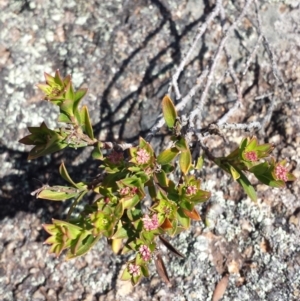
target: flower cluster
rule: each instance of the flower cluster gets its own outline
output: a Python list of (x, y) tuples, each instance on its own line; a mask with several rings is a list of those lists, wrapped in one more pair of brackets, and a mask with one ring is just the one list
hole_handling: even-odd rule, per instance
[(191, 185), (187, 187), (186, 190), (187, 195), (195, 195), (197, 191), (197, 187), (195, 185)]
[(278, 180), (281, 180), (285, 182), (288, 181), (288, 175), (287, 177), (288, 172), (287, 168), (279, 164), (275, 167), (275, 175)]
[(139, 251), (141, 255), (143, 260), (146, 261), (150, 260), (151, 258), (151, 253), (149, 247), (145, 245), (141, 245), (139, 249)]
[(159, 225), (157, 214), (155, 214), (151, 217), (150, 217), (147, 215), (146, 214), (144, 218), (142, 218), (142, 219), (144, 227), (147, 231), (149, 231), (157, 229)]
[(254, 151), (248, 151), (244, 153), (245, 158), (249, 161), (250, 161), (254, 162), (258, 160), (258, 157), (256, 152)]
[(134, 277), (136, 277), (140, 275), (140, 267), (137, 265), (133, 264), (129, 264), (128, 269), (129, 267), (129, 273)]
[(149, 162), (150, 158), (150, 154), (144, 149), (139, 149), (141, 150), (138, 150), (136, 154), (137, 154), (136, 160), (138, 164), (145, 164)]

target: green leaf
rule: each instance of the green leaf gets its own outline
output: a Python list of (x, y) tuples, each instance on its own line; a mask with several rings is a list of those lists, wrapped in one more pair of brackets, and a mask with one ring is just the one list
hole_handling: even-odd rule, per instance
[(234, 180), (236, 180), (240, 177), (240, 173), (236, 170), (234, 166), (230, 164), (228, 164), (229, 169), (230, 173)]
[(240, 171), (239, 170), (240, 176), (237, 180), (237, 181), (242, 187), (246, 193), (250, 198), (252, 201), (256, 202), (257, 200), (257, 196), (254, 188), (249, 181), (245, 175)]
[(146, 140), (145, 140), (141, 137), (139, 137), (139, 147), (141, 148), (145, 148), (146, 149), (149, 144), (148, 144)]
[(99, 142), (94, 146), (94, 148), (92, 152), (92, 157), (97, 160), (103, 160), (105, 159), (103, 155), (101, 150), (102, 144), (103, 143)]
[[(69, 99), (65, 99), (61, 104), (60, 106), (60, 110), (63, 115), (63, 116), (65, 115), (70, 118), (71, 121), (71, 117), (74, 116), (73, 109), (73, 100)], [(58, 120), (61, 122), (62, 122), (62, 120)], [(65, 117), (61, 117), (64, 118), (65, 118)]]
[(201, 203), (206, 201), (211, 197), (211, 193), (208, 191), (202, 190), (198, 190), (195, 195), (190, 198), (190, 201), (194, 203)]
[(58, 122), (65, 123), (69, 123), (67, 124), (73, 123), (71, 119), (69, 114), (66, 113), (61, 111), (58, 118)]
[(112, 239), (123, 239), (128, 238), (128, 233), (126, 229), (122, 227), (118, 228), (117, 230), (112, 237)]
[(199, 157), (198, 157), (195, 167), (196, 170), (201, 170), (203, 166), (204, 162), (204, 157), (203, 155)]
[(270, 173), (270, 167), (268, 163), (266, 162), (262, 162), (264, 163), (257, 164), (257, 165), (250, 168), (249, 171), (250, 172), (254, 174), (256, 175), (254, 176), (260, 175), (267, 174), (265, 173)]
[(84, 89), (80, 89), (75, 92), (73, 106), (73, 110), (74, 114), (78, 120), (78, 122), (80, 118), (79, 114), (79, 110), (78, 107), (80, 102), (85, 95), (86, 95), (87, 91), (87, 90), (85, 87)]
[[(75, 246), (70, 250), (67, 252), (66, 259), (69, 260), (83, 255), (89, 251), (96, 243), (99, 240), (101, 236), (99, 235), (95, 237), (87, 232), (85, 233), (83, 233), (82, 236), (80, 236), (76, 242)], [(72, 249), (73, 249), (73, 252), (75, 253), (72, 253)]]
[(180, 156), (179, 162), (180, 168), (183, 174), (186, 175), (190, 169), (192, 161), (192, 159), (191, 154), (189, 148), (188, 150), (181, 153)]
[(154, 240), (155, 236), (153, 232), (154, 231), (143, 231), (141, 234), (141, 238), (147, 242), (152, 242)]
[(195, 204), (190, 201), (186, 200), (183, 200), (180, 204), (180, 208), (184, 209), (188, 211), (192, 211), (194, 207)]
[(255, 174), (256, 178), (261, 182), (271, 187), (280, 188), (284, 188), (286, 185), (284, 181), (280, 180), (275, 180), (271, 174)]
[(35, 145), (35, 147), (31, 150), (29, 154), (28, 159), (33, 159), (45, 155), (49, 154), (67, 147), (67, 143), (63, 142), (65, 138), (65, 134), (60, 132), (49, 129), (44, 122), (38, 127), (28, 127), (28, 129), (31, 134), (18, 141), (27, 145)]
[(71, 215), (76, 207), (77, 205), (88, 191), (86, 190), (84, 190), (79, 193), (77, 198), (75, 199), (70, 208), (67, 215), (67, 220), (69, 220)]
[(73, 88), (72, 81), (70, 80), (67, 85), (66, 88), (65, 95), (65, 99), (67, 99), (71, 101), (72, 103), (72, 114), (73, 112), (73, 105), (75, 97), (74, 89)]
[(146, 265), (142, 265), (140, 266), (141, 270), (141, 271), (144, 277), (149, 277), (149, 271), (147, 266)]
[(168, 185), (168, 180), (166, 175), (164, 171), (162, 170), (159, 172), (155, 173), (155, 178), (157, 182), (158, 182), (161, 187), (167, 187)]
[(121, 280), (126, 281), (131, 280), (132, 277), (130, 273), (129, 272), (128, 267), (126, 267), (123, 272), (121, 278)]
[(58, 141), (53, 142), (50, 146), (44, 145), (38, 145), (31, 149), (28, 156), (28, 160), (36, 159), (36, 158), (50, 154), (61, 150), (68, 146), (67, 145), (66, 143), (62, 143)]
[(115, 208), (114, 213), (116, 219), (120, 219), (122, 216), (124, 212), (123, 203), (121, 202), (119, 202)]
[(180, 207), (177, 212), (177, 218), (180, 224), (186, 229), (188, 229), (190, 227), (191, 219), (185, 215), (183, 210)]
[(69, 199), (75, 197), (79, 195), (79, 190), (78, 192), (67, 188), (63, 186), (55, 186), (51, 189), (44, 189), (38, 194), (37, 198), (50, 200), (53, 201), (61, 201)]
[(83, 106), (81, 109), (80, 113), (82, 125), (83, 127), (83, 131), (93, 140), (94, 138), (93, 129), (92, 127), (90, 118), (87, 106)]
[(157, 163), (163, 165), (169, 164), (177, 155), (179, 152), (177, 148), (174, 147), (170, 149), (167, 149), (161, 152), (157, 158)]
[(121, 251), (123, 246), (123, 240), (121, 239), (112, 239), (111, 241), (111, 245), (112, 251), (116, 254), (120, 254)]
[(140, 199), (138, 195), (133, 195), (135, 196), (127, 198), (123, 198), (119, 201), (122, 202), (124, 210), (125, 209), (130, 209), (134, 207), (139, 203)]
[(189, 150), (187, 143), (184, 137), (179, 137), (181, 138), (178, 141), (177, 140), (175, 145), (176, 147), (179, 151), (185, 151)]
[(68, 173), (66, 168), (64, 164), (64, 163), (63, 161), (59, 168), (59, 172), (63, 179), (64, 179), (72, 185), (77, 188), (80, 188), (71, 178)]
[(162, 103), (162, 105), (163, 115), (166, 123), (169, 128), (173, 128), (175, 124), (177, 117), (177, 113), (174, 105), (169, 95), (167, 95), (163, 98)]

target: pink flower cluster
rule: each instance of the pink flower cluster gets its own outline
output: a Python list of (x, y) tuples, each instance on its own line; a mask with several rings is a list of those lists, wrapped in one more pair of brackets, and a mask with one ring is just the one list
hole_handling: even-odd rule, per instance
[(256, 152), (254, 151), (248, 151), (244, 153), (245, 158), (249, 161), (250, 161), (254, 162), (258, 160), (258, 157)]
[(137, 265), (133, 264), (129, 264), (128, 269), (129, 267), (129, 273), (135, 277), (139, 276), (140, 274), (140, 267)]
[(283, 166), (279, 164), (275, 167), (275, 175), (278, 180), (281, 180), (286, 182), (287, 180), (288, 182), (287, 172), (288, 174), (287, 168), (286, 168)]
[(136, 187), (131, 187), (133, 188), (128, 187), (124, 187), (119, 190), (120, 195), (124, 196), (130, 194), (131, 196), (135, 195), (138, 191), (138, 188)]
[(120, 195), (125, 195), (129, 194), (130, 190), (130, 188), (128, 187), (125, 187), (121, 188), (119, 192), (120, 192)]
[(140, 255), (141, 253), (142, 258), (144, 261), (148, 261), (151, 257), (151, 253), (149, 248), (147, 248), (149, 247), (145, 245), (141, 245), (139, 249)]
[(197, 191), (197, 187), (193, 185), (189, 186), (186, 188), (186, 191), (187, 195), (195, 195)]
[(155, 214), (151, 217), (150, 217), (147, 215), (146, 214), (144, 218), (142, 218), (144, 226), (144, 228), (148, 231), (154, 230), (158, 228), (159, 224), (157, 214)]
[(136, 154), (137, 154), (136, 160), (138, 164), (144, 164), (148, 163), (150, 158), (150, 154), (145, 150), (143, 149), (139, 149), (141, 150), (138, 150)]

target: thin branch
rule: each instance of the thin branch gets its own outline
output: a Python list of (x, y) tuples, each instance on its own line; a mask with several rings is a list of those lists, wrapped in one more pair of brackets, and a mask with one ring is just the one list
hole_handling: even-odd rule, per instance
[(245, 65), (244, 71), (242, 73), (243, 76), (245, 76), (253, 59), (257, 52), (259, 48), (261, 40), (262, 40), (262, 36), (260, 33), (259, 35), (255, 45), (246, 62)]
[(276, 98), (275, 95), (271, 98), (271, 102), (268, 108), (267, 112), (264, 117), (262, 121), (261, 122), (262, 126), (261, 131), (262, 133), (266, 127), (270, 122), (273, 112), (275, 108), (275, 102)]
[(288, 90), (284, 81), (281, 73), (277, 65), (276, 60), (276, 56), (268, 40), (262, 31), (261, 19), (259, 13), (258, 5), (257, 0), (254, 0), (256, 17), (257, 19), (257, 25), (258, 23), (257, 29), (258, 33), (262, 36), (263, 44), (271, 62), (271, 63), (273, 74), (277, 83), (280, 82), (284, 88), (286, 95), (287, 95), (291, 98), (292, 98), (291, 94)]
[(243, 9), (241, 13), (237, 19), (230, 25), (228, 29), (223, 36), (223, 37), (220, 42), (213, 58), (212, 62), (207, 79), (207, 81), (200, 100), (195, 110), (192, 111), (189, 117), (190, 127), (193, 128), (194, 126), (194, 120), (196, 115), (201, 123), (202, 118), (201, 113), (203, 110), (203, 108), (207, 101), (207, 95), (213, 79), (213, 75), (215, 71), (216, 67), (219, 62), (220, 57), (223, 49), (224, 49), (225, 44), (227, 41), (230, 33), (236, 28), (238, 23), (239, 23), (246, 13), (249, 7), (252, 2), (252, 0), (247, 0)]
[(197, 29), (198, 33), (195, 37), (191, 46), (189, 50), (186, 54), (181, 62), (172, 78), (172, 80), (169, 87), (168, 92), (170, 94), (171, 87), (173, 86), (175, 91), (176, 96), (176, 100), (181, 98), (181, 94), (178, 87), (178, 79), (186, 64), (191, 55), (195, 49), (196, 45), (197, 45), (199, 40), (202, 36), (211, 23), (218, 14), (221, 6), (221, 0), (216, 0), (216, 5), (214, 9), (203, 24)]

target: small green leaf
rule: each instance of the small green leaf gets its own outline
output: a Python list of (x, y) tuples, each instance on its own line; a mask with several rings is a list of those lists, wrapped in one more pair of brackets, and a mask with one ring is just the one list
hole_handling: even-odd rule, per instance
[(240, 171), (240, 176), (237, 180), (237, 181), (243, 188), (246, 193), (250, 198), (252, 201), (256, 202), (257, 200), (257, 196), (254, 188), (249, 181), (245, 175)]
[(123, 203), (121, 202), (119, 202), (115, 208), (114, 213), (116, 219), (120, 219), (122, 216), (124, 212)]
[(186, 151), (181, 152), (179, 162), (180, 168), (183, 174), (186, 175), (190, 169), (192, 163), (192, 159), (191, 154), (189, 149)]
[(168, 185), (168, 180), (166, 175), (164, 171), (162, 170), (159, 172), (155, 173), (155, 178), (157, 182), (158, 182), (161, 187), (167, 187)]
[[(72, 81), (70, 80), (67, 85), (66, 88), (65, 95), (65, 99), (67, 99), (71, 101), (73, 105), (75, 97), (74, 89), (73, 88)], [(73, 111), (73, 106), (72, 107), (72, 113)]]
[(58, 118), (58, 122), (71, 124), (72, 123), (73, 123), (71, 119), (69, 114), (66, 113), (61, 111)]
[(149, 277), (149, 271), (147, 266), (146, 265), (142, 265), (140, 266), (141, 270), (141, 271), (144, 277)]
[(157, 158), (157, 163), (163, 165), (169, 164), (177, 155), (179, 152), (177, 148), (174, 147), (170, 149), (167, 149), (161, 152)]
[(280, 188), (284, 188), (286, 185), (284, 181), (280, 180), (275, 180), (271, 174), (255, 174), (256, 178), (261, 182), (271, 187)]
[(83, 127), (83, 131), (90, 137), (88, 138), (94, 139), (93, 129), (92, 127), (90, 118), (87, 106), (83, 106), (81, 109), (80, 113), (82, 125)]
[(123, 239), (128, 238), (128, 233), (126, 229), (122, 227), (120, 227), (114, 234), (112, 237), (112, 239)]
[(234, 180), (235, 180), (239, 179), (240, 175), (240, 174), (235, 168), (235, 167), (229, 164), (228, 165), (230, 172), (230, 173)]
[(133, 197), (124, 198), (119, 201), (122, 202), (124, 210), (125, 209), (130, 209), (134, 207), (139, 203), (140, 199), (138, 195), (134, 195)]
[(53, 201), (61, 201), (76, 197), (77, 196), (79, 195), (79, 191), (77, 192), (70, 189), (68, 190), (66, 187), (62, 186), (55, 186), (51, 189), (45, 189), (40, 192), (37, 197), (37, 198), (50, 200)]
[(195, 204), (190, 201), (186, 200), (183, 200), (180, 204), (180, 208), (190, 211), (192, 211), (194, 207)]
[(131, 280), (132, 277), (130, 273), (129, 272), (128, 267), (126, 267), (123, 272), (121, 278), (121, 280), (126, 281)]
[(211, 197), (211, 193), (208, 191), (202, 190), (198, 190), (195, 195), (191, 197), (190, 201), (194, 203), (201, 203), (206, 201)]
[(185, 138), (183, 137), (179, 137), (181, 138), (177, 141), (176, 141), (175, 145), (178, 150), (181, 151), (187, 151), (189, 149), (188, 146), (188, 145)]
[(111, 245), (112, 251), (116, 254), (120, 254), (121, 251), (123, 246), (123, 242), (122, 239), (112, 239)]
[(270, 168), (269, 164), (266, 162), (262, 162), (264, 163), (257, 164), (257, 165), (250, 168), (249, 171), (250, 172), (256, 175), (256, 176), (258, 175), (262, 175), (267, 173), (271, 173), (269, 172)]
[(28, 156), (28, 160), (36, 159), (36, 158), (50, 154), (61, 150), (68, 146), (66, 143), (62, 143), (58, 141), (53, 142), (50, 146), (44, 145), (38, 145), (31, 149)]
[(177, 113), (174, 105), (169, 95), (167, 95), (163, 98), (162, 105), (163, 115), (166, 123), (169, 128), (173, 128), (175, 124), (177, 117)]
[(177, 212), (177, 218), (180, 224), (186, 229), (188, 229), (190, 227), (191, 219), (185, 215), (183, 209), (179, 208)]
[(87, 235), (88, 233), (88, 232), (82, 234), (82, 237), (78, 238), (77, 245), (75, 250), (73, 249), (74, 252), (76, 249), (76, 252), (72, 253), (71, 249), (67, 252), (66, 259), (67, 260), (69, 260), (83, 255), (87, 253), (96, 243), (99, 239), (100, 239), (101, 235), (99, 235), (95, 237), (92, 235)]
[(66, 168), (63, 162), (62, 163), (59, 168), (59, 172), (63, 179), (64, 179), (72, 185), (77, 188), (80, 188), (71, 178), (68, 173)]
[(97, 160), (103, 160), (105, 159), (103, 155), (101, 150), (102, 144), (103, 143), (99, 142), (94, 146), (94, 148), (92, 152), (92, 157)]
[(79, 110), (78, 108), (79, 104), (82, 99), (86, 94), (87, 93), (87, 89), (85, 87), (84, 89), (80, 89), (75, 92), (74, 98), (73, 109), (74, 115), (78, 118), (80, 118), (79, 114)]
[(199, 157), (198, 157), (195, 167), (196, 170), (201, 170), (203, 166), (204, 162), (204, 157), (203, 155)]
[[(70, 118), (73, 116), (74, 116), (73, 107), (73, 100), (70, 99), (66, 99), (61, 103), (60, 108), (61, 113), (63, 113), (65, 115)], [(61, 122), (62, 122), (62, 120), (58, 120)], [(64, 118), (66, 117), (61, 117)]]

